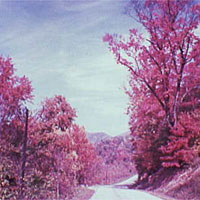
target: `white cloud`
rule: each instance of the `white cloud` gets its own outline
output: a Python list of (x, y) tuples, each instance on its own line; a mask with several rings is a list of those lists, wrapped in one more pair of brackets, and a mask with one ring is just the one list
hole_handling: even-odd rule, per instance
[[(36, 103), (40, 102), (44, 97), (59, 94), (65, 95), (73, 107), (77, 108), (78, 114), (78, 122), (86, 127), (87, 131), (104, 131), (114, 135), (127, 131), (128, 127), (128, 118), (124, 114), (128, 100), (121, 88), (126, 83), (127, 73), (123, 67), (117, 66), (112, 56), (107, 47), (102, 41), (102, 36), (107, 32), (115, 33), (113, 32), (127, 33), (131, 19), (120, 14), (121, 9), (119, 6), (123, 3), (116, 1), (100, 1), (65, 1), (67, 7), (61, 7), (63, 2), (56, 2), (49, 3), (45, 10), (38, 11), (36, 3), (33, 10), (30, 6), (22, 7), (15, 7), (9, 8), (11, 12), (5, 12), (0, 8), (0, 16), (5, 15), (3, 20), (0, 19), (0, 24), (4, 27), (0, 34), (0, 44), (4, 54), (13, 57), (19, 74), (25, 74), (33, 81), (33, 85), (35, 89)], [(40, 13), (41, 19), (33, 13), (44, 12), (44, 14)]]
[(61, 9), (65, 11), (78, 11), (78, 12), (90, 9), (95, 7), (102, 3), (101, 1), (95, 0), (57, 0), (59, 1), (55, 1), (55, 2), (59, 9)]

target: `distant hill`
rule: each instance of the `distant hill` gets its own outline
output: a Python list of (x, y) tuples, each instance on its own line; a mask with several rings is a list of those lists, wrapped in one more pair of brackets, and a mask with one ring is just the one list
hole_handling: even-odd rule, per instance
[[(131, 136), (130, 135), (130, 132), (128, 131), (126, 132), (125, 132), (119, 135), (118, 136), (127, 137)], [(117, 136), (116, 136), (116, 137), (117, 137)]]
[(100, 158), (102, 159), (103, 163), (102, 171), (101, 171), (103, 179), (101, 184), (112, 184), (118, 182), (135, 174), (135, 168), (133, 160), (133, 155), (132, 144), (130, 140), (130, 136), (128, 132), (113, 137), (107, 134), (102, 132), (97, 132), (99, 133), (89, 133), (87, 134), (89, 139), (94, 145), (97, 153)]
[(88, 132), (86, 133), (88, 138), (89, 138), (90, 142), (96, 144), (94, 143), (98, 143), (102, 141), (103, 140), (118, 138), (123, 138), (125, 140), (131, 139), (129, 138), (131, 137), (129, 132), (127, 132), (129, 131), (125, 132), (116, 136), (111, 136), (108, 134), (104, 132), (93, 132), (95, 133)]
[(91, 143), (96, 144), (94, 143), (99, 143), (101, 141), (105, 139), (108, 139), (113, 138), (111, 136), (103, 132), (90, 133), (88, 132), (87, 131), (87, 135)]

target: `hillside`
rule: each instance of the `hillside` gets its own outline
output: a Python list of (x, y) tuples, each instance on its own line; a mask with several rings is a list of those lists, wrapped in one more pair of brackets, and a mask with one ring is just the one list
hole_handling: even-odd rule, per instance
[(168, 200), (200, 200), (200, 189), (199, 191), (200, 185), (200, 158), (198, 158), (192, 164), (187, 166), (183, 169), (162, 169), (160, 170), (156, 173), (148, 178), (148, 180), (145, 180), (138, 185), (137, 184), (130, 186), (130, 188), (135, 189), (142, 189)]
[[(138, 185), (130, 186), (130, 188), (146, 190), (147, 191), (161, 197), (161, 198), (169, 200), (200, 200), (200, 159), (198, 159), (191, 165), (186, 166), (184, 169), (162, 169), (145, 180)], [(132, 146), (130, 140), (132, 139), (128, 133), (124, 133), (118, 136), (112, 137), (105, 133), (100, 132), (98, 133), (90, 133), (89, 136), (90, 141), (94, 144), (97, 152), (99, 156), (103, 159), (104, 165), (102, 169), (102, 174), (104, 177), (103, 184), (112, 184), (127, 178), (134, 174), (135, 174), (135, 170), (134, 165), (132, 158)]]
[(200, 185), (200, 159), (197, 159), (191, 166), (185, 169), (179, 170), (170, 178), (163, 180), (160, 187), (154, 190), (156, 192), (162, 194), (164, 194), (177, 200), (200, 200), (200, 189), (199, 191)]
[(86, 132), (87, 136), (91, 143), (95, 144), (96, 143), (100, 142), (102, 140), (108, 138), (106, 139), (111, 138), (111, 136), (103, 132), (99, 132), (93, 133), (87, 132), (87, 134)]
[(102, 159), (103, 163), (103, 165), (101, 170), (102, 178), (103, 176), (102, 184), (112, 184), (116, 182), (118, 182), (127, 178), (135, 174), (135, 170), (132, 155), (132, 145), (130, 140), (130, 136), (128, 132), (122, 134), (114, 137), (112, 137), (105, 133), (100, 132), (98, 133), (89, 133), (87, 134), (89, 139), (94, 145), (98, 155)]

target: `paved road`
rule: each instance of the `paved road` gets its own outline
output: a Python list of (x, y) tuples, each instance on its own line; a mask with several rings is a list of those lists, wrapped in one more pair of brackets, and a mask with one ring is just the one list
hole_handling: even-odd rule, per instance
[[(124, 189), (118, 188), (114, 185), (109, 185), (111, 186), (94, 186), (90, 188), (96, 191), (95, 192), (93, 196), (92, 196), (90, 200), (161, 200), (160, 198), (153, 196), (145, 192), (137, 190)], [(131, 182), (132, 183), (131, 181), (136, 179), (135, 175), (134, 177), (118, 184), (116, 185), (123, 185), (124, 183), (127, 184)]]

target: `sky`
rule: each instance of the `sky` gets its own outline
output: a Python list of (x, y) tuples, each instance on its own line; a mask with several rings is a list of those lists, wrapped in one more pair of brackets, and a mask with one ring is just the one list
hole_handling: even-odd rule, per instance
[(136, 26), (133, 18), (129, 17), (123, 12), (128, 0), (50, 0), (52, 1), (40, 0), (6, 0), (0, 2), (0, 54), (6, 57), (11, 57), (17, 71), (16, 73), (21, 76), (26, 75), (32, 82), (35, 98), (33, 107), (38, 107), (41, 101), (48, 97), (52, 97), (57, 94), (64, 95), (69, 103), (76, 109), (78, 117), (76, 121), (79, 125), (84, 126), (88, 132), (105, 132), (113, 136), (123, 133), (128, 131), (128, 117), (126, 113), (128, 98), (124, 91), (123, 87), (128, 84), (128, 74), (126, 70), (123, 66), (117, 65), (111, 52), (109, 52), (107, 44), (103, 43), (102, 38), (106, 33), (128, 34), (130, 28), (132, 28)]

